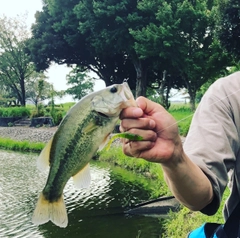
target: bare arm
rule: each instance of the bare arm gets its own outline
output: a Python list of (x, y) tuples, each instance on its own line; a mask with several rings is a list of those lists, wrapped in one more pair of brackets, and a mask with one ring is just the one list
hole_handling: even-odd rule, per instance
[(176, 123), (173, 117), (161, 106), (141, 96), (137, 101), (139, 108), (128, 108), (123, 111), (121, 117), (121, 130), (137, 134), (143, 137), (144, 141), (130, 141), (125, 139), (123, 142), (123, 152), (128, 155), (139, 158), (143, 158), (151, 162), (161, 163), (167, 184), (174, 195), (180, 202), (192, 210), (200, 210), (210, 203), (213, 198), (213, 191), (212, 186), (209, 180), (199, 167), (192, 162), (184, 152)]

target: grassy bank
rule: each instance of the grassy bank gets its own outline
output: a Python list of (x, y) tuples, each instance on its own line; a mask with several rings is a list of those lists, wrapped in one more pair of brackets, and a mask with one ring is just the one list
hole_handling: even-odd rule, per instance
[(0, 149), (11, 150), (15, 151), (28, 152), (40, 152), (43, 148), (45, 145), (45, 143), (38, 142), (38, 143), (31, 142), (27, 141), (17, 141), (7, 138), (0, 138)]
[(170, 192), (165, 182), (164, 181), (163, 174), (160, 164), (150, 163), (142, 159), (138, 159), (126, 156), (122, 151), (122, 150), (121, 146), (113, 146), (108, 150), (104, 149), (100, 152), (98, 154), (98, 159), (101, 161), (107, 162), (112, 164), (116, 166), (119, 166), (128, 170), (130, 170), (138, 174), (144, 175), (147, 179), (150, 179), (154, 181), (153, 185), (154, 186), (150, 188), (151, 190), (152, 198), (156, 198), (160, 196), (166, 195), (170, 195)]

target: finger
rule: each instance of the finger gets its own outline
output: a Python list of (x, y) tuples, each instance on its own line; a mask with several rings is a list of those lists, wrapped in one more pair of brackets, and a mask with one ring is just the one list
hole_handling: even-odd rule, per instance
[[(129, 131), (130, 133), (130, 131), (128, 130), (137, 128), (139, 129), (150, 130), (154, 129), (156, 124), (154, 120), (147, 118), (140, 118), (136, 119), (123, 119), (120, 123), (120, 131), (124, 132)], [(133, 133), (133, 131), (131, 131), (131, 133)]]
[[(137, 128), (133, 128), (128, 131), (128, 132), (132, 134), (140, 136), (142, 138), (141, 140), (137, 139), (136, 141), (141, 141), (139, 142), (146, 141), (153, 141), (153, 142), (157, 140), (157, 133), (152, 130), (142, 130)], [(135, 141), (134, 139), (130, 139), (130, 141)]]
[(143, 114), (143, 112), (141, 108), (135, 107), (129, 107), (127, 108), (122, 110), (121, 115), (120, 113), (120, 118), (121, 120), (125, 118), (138, 118), (142, 116)]
[(132, 151), (130, 151), (128, 152), (132, 155), (138, 154), (139, 152), (140, 151), (149, 149), (157, 139), (157, 134), (151, 130), (147, 130), (131, 129), (131, 133), (134, 134), (136, 134), (142, 137), (142, 140), (135, 140), (137, 141), (126, 139), (122, 139), (123, 146), (130, 146)]
[(140, 141), (142, 142), (136, 141), (129, 141), (129, 142), (123, 145), (123, 152), (127, 155), (133, 157), (140, 158), (143, 152), (146, 151), (150, 150), (155, 144), (154, 142), (150, 141)]

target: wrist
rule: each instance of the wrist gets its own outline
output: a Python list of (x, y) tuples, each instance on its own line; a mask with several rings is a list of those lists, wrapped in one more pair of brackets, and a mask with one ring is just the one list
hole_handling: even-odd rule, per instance
[(168, 159), (161, 163), (161, 164), (163, 168), (176, 169), (179, 165), (181, 163), (185, 161), (187, 157), (185, 153), (184, 152), (181, 137), (178, 135), (173, 143), (174, 145), (173, 150), (171, 155)]

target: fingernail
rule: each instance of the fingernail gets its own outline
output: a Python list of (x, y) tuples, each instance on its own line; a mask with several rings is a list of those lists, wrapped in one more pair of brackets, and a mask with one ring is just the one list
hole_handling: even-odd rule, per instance
[(154, 120), (150, 120), (149, 123), (150, 128), (153, 129), (155, 126), (155, 121)]

